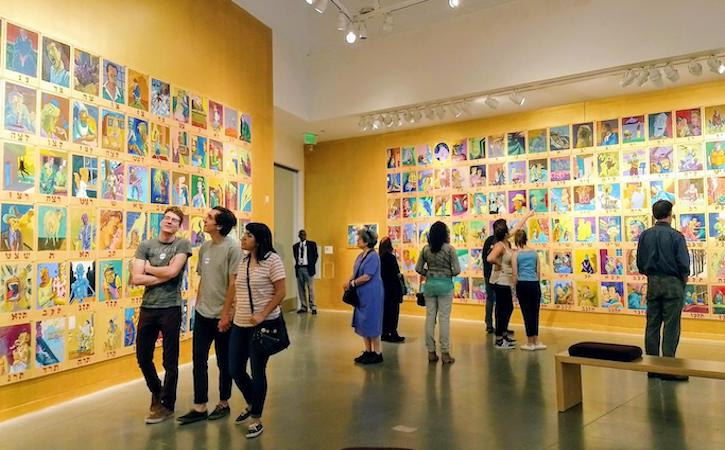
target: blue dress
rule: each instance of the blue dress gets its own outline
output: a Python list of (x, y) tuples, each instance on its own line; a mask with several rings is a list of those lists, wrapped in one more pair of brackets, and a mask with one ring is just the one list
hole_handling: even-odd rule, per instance
[(381, 336), (382, 332), (382, 321), (384, 301), (384, 292), (380, 269), (380, 259), (378, 254), (373, 250), (368, 254), (360, 268), (360, 262), (362, 258), (362, 254), (357, 257), (354, 266), (353, 277), (357, 272), (358, 276), (365, 274), (369, 275), (371, 279), (357, 288), (357, 292), (361, 303), (354, 309), (352, 324), (357, 334), (363, 337), (374, 337)]

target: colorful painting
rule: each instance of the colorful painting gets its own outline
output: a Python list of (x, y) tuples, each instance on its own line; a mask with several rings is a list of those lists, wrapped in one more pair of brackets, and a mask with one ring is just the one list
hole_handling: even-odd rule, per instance
[(595, 242), (597, 237), (596, 230), (596, 219), (593, 217), (574, 217), (575, 233), (575, 238), (576, 242), (583, 243), (591, 243)]
[(647, 283), (626, 283), (627, 309), (636, 311), (639, 310), (643, 311), (646, 310), (646, 299)]
[(252, 213), (252, 185), (245, 183), (239, 183), (239, 189), (240, 211), (246, 213)]
[(508, 179), (510, 184), (522, 184), (526, 183), (526, 178), (527, 168), (526, 161), (514, 161), (508, 163)]
[(489, 175), (489, 185), (494, 186), (501, 186), (506, 184), (506, 171), (504, 163), (496, 163), (488, 165)]
[(468, 203), (468, 194), (454, 194), (452, 197), (452, 216), (462, 216), (467, 214), (469, 206)]
[(575, 286), (576, 294), (576, 304), (581, 307), (587, 308), (598, 307), (600, 306), (599, 293), (599, 287), (597, 281), (578, 281)]
[[(413, 171), (409, 172), (403, 172), (401, 176), (402, 184), (402, 192), (408, 193), (409, 192), (415, 192), (417, 189), (418, 180), (417, 177), (417, 172)], [(394, 184), (396, 174), (388, 174), (388, 186), (389, 190), (392, 186), (391, 183)], [(392, 192), (398, 192), (393, 190)]]
[(534, 211), (538, 213), (545, 213), (549, 211), (548, 197), (548, 193), (547, 189), (532, 189), (528, 191), (529, 199), (529, 209)]
[[(678, 198), (689, 207), (704, 207), (706, 203), (704, 188), (704, 180), (701, 178), (696, 178), (694, 179), (680, 179), (677, 181), (678, 185)], [(668, 198), (663, 198), (668, 200)]]
[(548, 182), (549, 179), (548, 174), (548, 159), (534, 159), (528, 161), (528, 177), (529, 183), (541, 183)]
[(722, 118), (723, 113), (725, 113), (725, 105), (719, 105), (713, 106), (705, 107), (705, 134), (710, 135), (719, 134), (725, 132), (725, 123)]
[(8, 375), (23, 374), (30, 368), (32, 351), (31, 330), (31, 323), (4, 326), (0, 327), (0, 375), (4, 376)]
[(132, 69), (128, 69), (128, 89), (127, 94), (128, 102), (128, 106), (143, 111), (148, 111), (149, 107), (149, 91), (148, 76)]
[(708, 198), (709, 205), (718, 206), (725, 206), (725, 177), (711, 177), (707, 178)]
[(702, 145), (701, 143), (691, 144), (692, 145), (684, 144), (677, 145), (676, 155), (677, 161), (678, 171), (682, 172), (699, 171), (704, 169), (704, 155)]
[(213, 139), (209, 139), (208, 150), (209, 165), (209, 169), (210, 169), (216, 172), (223, 172), (223, 143), (219, 141)]
[(124, 219), (121, 211), (113, 210), (101, 210), (99, 226), (99, 249), (106, 251), (121, 250), (123, 243)]
[(645, 129), (644, 116), (642, 115), (627, 117), (622, 118), (622, 144), (645, 142)]
[(136, 341), (137, 335), (137, 330), (139, 315), (139, 308), (125, 308), (124, 315), (124, 347), (130, 347), (134, 346)]
[(19, 264), (0, 264), (0, 285), (4, 286), (4, 294), (0, 299), (0, 313), (10, 313), (30, 310), (32, 305), (33, 292), (32, 265), (28, 263), (21, 263)]
[(568, 280), (554, 280), (553, 287), (553, 291), (554, 303), (558, 305), (574, 305), (573, 285), (572, 281)]
[(16, 72), (29, 77), (37, 77), (38, 67), (38, 34), (34, 32), (11, 23), (7, 23), (6, 37), (5, 68), (10, 71)]
[(36, 367), (39, 368), (56, 365), (65, 360), (65, 318), (61, 317), (35, 322), (35, 335), (36, 339), (35, 352)]
[(28, 134), (35, 134), (36, 128), (36, 108), (37, 91), (33, 89), (8, 82), (5, 82), (5, 88), (4, 129), (12, 132), (16, 132)]
[(609, 120), (605, 120), (598, 122), (598, 136), (597, 145), (602, 146), (608, 146), (615, 145), (619, 144), (619, 119), (611, 119)]
[(445, 162), (450, 160), (451, 156), (451, 152), (448, 144), (444, 142), (439, 142), (435, 147), (433, 153), (436, 162), (440, 163)]
[(148, 122), (142, 119), (130, 116), (128, 116), (128, 140), (127, 145), (128, 153), (132, 155), (144, 157), (148, 155)]
[(488, 138), (489, 147), (488, 158), (499, 158), (505, 156), (505, 148), (504, 134), (492, 136)]
[(611, 312), (618, 312), (624, 310), (624, 286), (622, 282), (602, 282), (600, 285), (600, 292), (599, 296), (600, 302), (600, 306), (607, 309)]
[(579, 154), (574, 157), (574, 180), (581, 180), (590, 178), (596, 176), (596, 160), (593, 154)]
[(401, 191), (401, 173), (387, 173), (387, 193), (397, 193)]
[(550, 150), (553, 151), (566, 150), (571, 148), (571, 133), (570, 128), (567, 124), (563, 126), (554, 127), (549, 129), (549, 138)]
[(186, 90), (176, 87), (172, 87), (172, 116), (174, 120), (182, 124), (188, 124), (190, 119), (190, 113), (189, 96)]
[(3, 190), (15, 192), (31, 193), (35, 192), (36, 164), (37, 152), (34, 147), (26, 144), (20, 144), (5, 142), (3, 144)]
[(435, 216), (440, 217), (446, 217), (451, 215), (451, 197), (448, 195), (436, 195), (434, 198), (434, 210)]
[[(709, 213), (709, 238), (719, 241), (725, 241), (725, 214), (717, 212), (719, 213)], [(704, 225), (704, 221), (702, 222), (696, 222), (691, 225), (691, 227), (695, 229), (691, 232), (689, 230), (686, 239), (698, 241), (700, 236), (700, 228)], [(681, 222), (681, 224), (690, 226), (689, 221), (687, 222)]]
[(101, 159), (100, 164), (101, 196), (104, 200), (121, 201), (125, 199), (125, 194), (124, 187), (125, 179), (124, 162)]
[(624, 222), (625, 240), (628, 242), (638, 242), (639, 238), (643, 231), (649, 227), (649, 216), (640, 215), (642, 216), (624, 216)]
[(525, 154), (526, 148), (526, 133), (522, 131), (516, 132), (511, 132), (507, 134), (507, 146), (508, 152), (506, 153), (510, 156), (521, 155)]
[(70, 360), (92, 356), (95, 352), (95, 340), (96, 336), (95, 325), (95, 313), (79, 313), (68, 317), (68, 357)]
[(43, 92), (41, 95), (40, 112), (40, 136), (56, 141), (68, 141), (70, 129), (70, 108), (68, 99), (56, 95)]
[(43, 81), (48, 82), (61, 87), (70, 88), (70, 46), (61, 42), (52, 39), (44, 35), (43, 40), (43, 45), (41, 77)]
[(72, 138), (73, 142), (77, 144), (96, 147), (98, 144), (98, 132), (99, 110), (96, 106), (78, 101), (73, 101), (73, 117)]
[(707, 168), (711, 170), (720, 170), (725, 169), (725, 142), (721, 141), (705, 142), (706, 151)]
[(571, 159), (568, 157), (556, 157), (550, 159), (551, 181), (555, 182), (560, 181), (567, 181), (571, 179)]
[(67, 210), (63, 207), (41, 205), (37, 207), (38, 213), (37, 246), (37, 251), (51, 251), (66, 250), (67, 222)]
[(225, 136), (233, 138), (239, 138), (239, 132), (237, 131), (238, 115), (238, 110), (225, 106), (224, 107), (224, 113), (223, 117), (224, 121), (224, 132)]
[(142, 241), (147, 239), (146, 231), (147, 229), (147, 213), (139, 211), (126, 211), (126, 249), (131, 250), (135, 250)]
[(559, 188), (551, 188), (551, 196), (550, 200), (551, 204), (551, 212), (556, 213), (566, 213), (572, 210), (571, 192), (569, 187), (563, 187)]
[(224, 193), (225, 207), (228, 209), (233, 210), (237, 209), (239, 204), (239, 200), (238, 183), (234, 181), (227, 181), (226, 184)]
[(151, 203), (158, 204), (169, 204), (170, 180), (169, 172), (170, 171), (156, 168), (151, 168), (151, 173), (150, 177), (151, 185)]
[(39, 263), (37, 269), (36, 281), (37, 287), (37, 309), (44, 309), (67, 304), (68, 292), (68, 284), (69, 264), (65, 262), (51, 262), (47, 263)]
[(551, 241), (557, 243), (569, 243), (573, 241), (574, 229), (573, 221), (572, 217), (563, 217), (559, 218), (552, 218), (551, 235)]
[(672, 114), (669, 110), (665, 112), (654, 113), (648, 114), (648, 132), (650, 140), (668, 139), (673, 137), (672, 128)]
[(606, 243), (618, 243), (622, 241), (622, 224), (620, 216), (598, 216), (599, 242)]
[(528, 231), (528, 236), (530, 244), (545, 244), (549, 243), (549, 223), (548, 219), (544, 218), (532, 218), (527, 221)]
[(79, 155), (72, 155), (72, 177), (73, 181), (72, 188), (72, 196), (78, 198), (98, 198), (98, 159), (95, 157)]
[(619, 175), (620, 171), (619, 156), (619, 152), (605, 152), (597, 155), (597, 170), (599, 178), (615, 177)]
[(122, 152), (123, 150), (126, 138), (126, 123), (124, 115), (121, 113), (117, 113), (109, 110), (103, 109), (101, 113), (101, 144), (102, 148), (115, 151)]
[(96, 265), (95, 261), (72, 261), (70, 264), (70, 291), (69, 304), (80, 303), (85, 303), (91, 301), (95, 301), (96, 295)]
[(191, 122), (192, 126), (204, 129), (208, 128), (207, 127), (207, 116), (208, 118), (207, 102), (205, 98), (198, 94), (192, 93), (189, 96), (191, 107)]
[(654, 147), (650, 148), (650, 173), (654, 175), (661, 174), (667, 174), (672, 173), (675, 166), (674, 161), (674, 151), (672, 146), (664, 146), (660, 147)]
[(417, 162), (419, 166), (426, 166), (432, 164), (432, 160), (433, 158), (431, 149), (429, 145), (425, 144), (415, 145), (415, 152), (417, 156)]
[(82, 208), (73, 208), (69, 210), (70, 236), (70, 249), (74, 251), (83, 252), (89, 252), (96, 249), (97, 223), (96, 209)]
[(601, 184), (597, 185), (597, 204), (600, 209), (605, 210), (615, 210), (621, 208), (621, 187), (619, 183), (612, 183), (608, 184)]
[(450, 177), (451, 188), (455, 190), (467, 190), (469, 186), (469, 169), (462, 167), (453, 167), (450, 172)]
[(546, 129), (539, 129), (535, 130), (528, 130), (528, 152), (533, 154), (534, 153), (541, 153), (547, 151), (547, 134)]
[(472, 215), (476, 216), (486, 214), (488, 213), (488, 206), (487, 201), (486, 194), (481, 192), (471, 193), (469, 199), (469, 210)]
[(128, 185), (127, 199), (128, 201), (144, 203), (149, 203), (149, 168), (144, 166), (134, 165), (129, 165), (128, 170), (127, 187)]
[(627, 150), (623, 151), (622, 168), (622, 175), (625, 176), (634, 177), (647, 174), (647, 168), (648, 164), (647, 159), (647, 151), (643, 149), (635, 149), (633, 150)]
[(171, 109), (171, 92), (169, 83), (153, 78), (151, 79), (150, 110), (151, 113), (164, 118), (170, 117)]
[(707, 286), (698, 284), (688, 284), (685, 288), (685, 299), (683, 308), (683, 312), (686, 313), (705, 314), (709, 312), (709, 303)]
[(103, 61), (103, 78), (102, 97), (106, 100), (118, 104), (125, 104), (125, 94), (126, 70), (124, 66), (115, 63), (105, 59)]
[(402, 244), (417, 244), (417, 231), (415, 223), (404, 223), (402, 226)]
[(680, 110), (676, 111), (675, 115), (676, 129), (676, 136), (679, 138), (693, 137), (702, 135), (702, 123), (701, 110), (697, 107), (696, 109)]
[(513, 190), (508, 192), (509, 213), (522, 213), (526, 210), (527, 206), (526, 191), (524, 190)]
[(208, 161), (207, 148), (208, 138), (201, 136), (195, 135), (191, 135), (191, 164), (193, 167), (204, 168), (208, 168)]
[(150, 122), (150, 131), (149, 135), (150, 145), (150, 149), (152, 158), (164, 161), (168, 161), (170, 157), (171, 147), (170, 128), (166, 126), (153, 122)]
[(452, 161), (461, 162), (466, 161), (468, 153), (467, 146), (467, 140), (461, 140), (463, 141), (454, 142), (452, 146), (452, 152), (451, 159)]
[(579, 185), (573, 187), (574, 201), (574, 211), (594, 211), (596, 207), (595, 185)]
[(593, 128), (594, 126), (592, 122), (587, 123), (573, 124), (574, 148), (583, 148), (590, 147), (594, 145), (594, 132)]
[(216, 134), (222, 135), (224, 131), (224, 109), (223, 105), (212, 100), (208, 100), (208, 113), (209, 129)]
[(241, 114), (240, 135), (239, 137), (243, 142), (250, 143), (252, 142), (252, 120), (250, 114)]
[(192, 191), (191, 206), (195, 208), (207, 209), (208, 189), (205, 176), (196, 175), (192, 175)]
[(643, 182), (630, 182), (624, 184), (623, 191), (623, 209), (648, 209), (650, 203), (647, 201), (648, 190)]
[(486, 158), (487, 153), (486, 150), (486, 137), (475, 137), (469, 139), (468, 146), (468, 160), (474, 160)]

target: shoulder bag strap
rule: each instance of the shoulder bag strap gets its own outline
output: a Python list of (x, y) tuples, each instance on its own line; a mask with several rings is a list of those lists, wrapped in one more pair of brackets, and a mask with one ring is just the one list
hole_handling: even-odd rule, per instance
[(251, 310), (252, 315), (254, 315), (254, 308), (252, 298), (252, 294), (250, 278), (250, 273), (251, 255), (247, 255), (246, 277), (246, 281), (249, 299), (249, 302)]
[(360, 262), (356, 271), (355, 270), (355, 274), (354, 278), (357, 278), (359, 275), (359, 273), (364, 261), (366, 258), (373, 250), (369, 250), (363, 257)]

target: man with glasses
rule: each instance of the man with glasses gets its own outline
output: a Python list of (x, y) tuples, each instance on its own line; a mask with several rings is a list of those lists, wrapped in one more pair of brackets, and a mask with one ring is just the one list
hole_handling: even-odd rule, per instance
[[(165, 211), (157, 238), (141, 242), (135, 253), (131, 271), (130, 284), (145, 286), (137, 329), (136, 353), (138, 363), (152, 396), (151, 407), (145, 422), (151, 424), (162, 422), (173, 415), (178, 377), (179, 338), (182, 313), (181, 308), (181, 284), (188, 257), (192, 254), (190, 241), (176, 236), (184, 217), (180, 207), (169, 207)], [(154, 347), (160, 332), (162, 336), (164, 377), (163, 385), (159, 378), (153, 361)]]
[[(195, 317), (193, 333), (193, 369), (194, 403), (192, 410), (178, 419), (182, 425), (204, 420), (213, 420), (226, 417), (230, 411), (228, 401), (231, 396), (232, 380), (229, 371), (229, 331), (223, 333), (217, 328), (225, 301), (234, 299), (236, 275), (242, 255), (240, 242), (229, 236), (230, 231), (236, 226), (237, 220), (232, 211), (219, 205), (208, 211), (204, 219), (204, 231), (211, 236), (211, 240), (207, 240), (200, 249), (197, 270), (200, 280), (197, 291)], [(211, 413), (207, 413), (208, 391), (208, 360), (210, 347), (213, 341), (215, 345), (216, 361), (219, 371), (219, 403)]]

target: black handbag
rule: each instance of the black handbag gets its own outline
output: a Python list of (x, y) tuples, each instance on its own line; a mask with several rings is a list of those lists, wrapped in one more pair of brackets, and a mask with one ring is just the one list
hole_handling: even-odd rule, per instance
[(398, 276), (399, 281), (401, 289), (401, 296), (404, 296), (408, 294), (408, 290), (403, 275), (399, 273)]
[(423, 293), (422, 292), (418, 292), (417, 294), (416, 292), (416, 301), (417, 305), (424, 307), (426, 306), (425, 297)]
[[(351, 306), (355, 307), (359, 306), (360, 302), (356, 287), (349, 286), (344, 292), (342, 298), (343, 302)], [(367, 256), (372, 250), (369, 250), (363, 257), (353, 278), (353, 280), (359, 276), (358, 274), (359, 270)]]
[[(252, 335), (252, 346), (258, 353), (270, 356), (280, 352), (288, 347), (290, 343), (285, 321), (280, 308), (280, 316), (274, 319), (266, 320), (255, 326)], [(252, 315), (254, 315), (254, 309), (250, 279), (250, 269), (251, 257), (249, 257), (246, 270), (247, 278), (247, 287)]]

